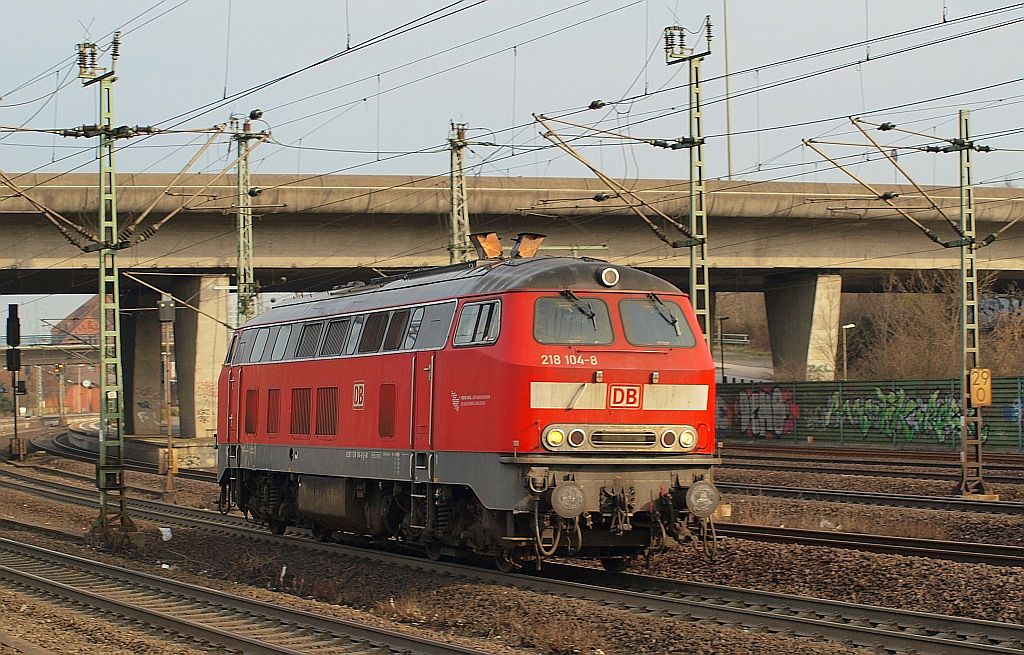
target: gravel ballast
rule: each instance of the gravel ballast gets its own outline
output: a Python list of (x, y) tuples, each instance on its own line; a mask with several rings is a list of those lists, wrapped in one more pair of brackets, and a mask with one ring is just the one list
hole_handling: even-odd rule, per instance
[[(554, 597), (500, 585), (453, 578), (441, 574), (379, 565), (360, 558), (307, 551), (300, 547), (253, 543), (174, 527), (172, 541), (161, 543), (155, 524), (138, 521), (146, 539), (136, 552), (121, 555), (96, 551), (70, 536), (67, 540), (26, 530), (13, 530), (11, 537), (91, 558), (103, 560), (310, 611), (352, 619), (373, 625), (400, 626), (407, 631), (494, 652), (597, 655), (649, 653), (734, 653), (738, 655), (773, 652), (836, 655), (864, 652), (847, 646), (789, 636), (753, 633), (745, 630), (632, 613), (627, 610), (600, 606), (588, 601)], [(90, 508), (67, 506), (11, 490), (0, 490), (0, 515), (12, 520), (28, 521), (82, 535), (96, 515)], [(136, 650), (155, 654), (190, 652), (170, 643), (165, 650)], [(139, 632), (125, 628), (119, 631), (122, 640), (141, 639)], [(143, 486), (144, 474), (129, 474), (129, 484)], [(76, 611), (57, 607), (58, 614), (77, 615)], [(78, 623), (69, 620), (67, 630), (77, 630)], [(208, 494), (216, 488), (206, 484)]]

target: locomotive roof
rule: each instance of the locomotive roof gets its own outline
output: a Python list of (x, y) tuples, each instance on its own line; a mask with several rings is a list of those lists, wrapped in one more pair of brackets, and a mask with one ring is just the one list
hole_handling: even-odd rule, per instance
[[(634, 291), (678, 293), (679, 289), (665, 280), (644, 271), (591, 258), (551, 257), (535, 257), (492, 261), (486, 260), (413, 271), (405, 274), (376, 279), (364, 285), (351, 285), (333, 290), (277, 303), (270, 309), (246, 323), (245, 327), (289, 321), (298, 321), (339, 314), (385, 308), (461, 297), (524, 289), (536, 290), (613, 291)], [(613, 268), (619, 272), (619, 281), (612, 289), (601, 285), (597, 277), (604, 268)]]

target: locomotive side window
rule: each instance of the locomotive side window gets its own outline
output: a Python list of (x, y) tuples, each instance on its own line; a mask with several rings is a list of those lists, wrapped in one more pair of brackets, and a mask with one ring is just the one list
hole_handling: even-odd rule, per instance
[(303, 325), (298, 345), (295, 354), (295, 358), (308, 358), (315, 355), (322, 327), (322, 323), (311, 323)]
[(403, 349), (408, 350), (413, 348), (416, 342), (423, 319), (424, 311), (423, 307), (418, 307), (413, 311), (408, 330), (404, 340)]
[(362, 334), (359, 341), (358, 348), (358, 353), (373, 353), (379, 350), (383, 340), (388, 320), (389, 312), (377, 312), (368, 316), (365, 321)]
[(240, 364), (247, 361), (250, 353), (255, 330), (244, 330), (238, 339), (238, 343), (232, 361), (235, 364)]
[(338, 321), (331, 321), (328, 325), (323, 345), (321, 349), (320, 356), (334, 356), (342, 354), (351, 326), (351, 319), (345, 319)]
[(609, 344), (614, 340), (607, 306), (602, 300), (594, 298), (580, 298), (568, 290), (562, 296), (538, 298), (535, 305), (534, 336), (537, 341), (544, 344)]
[(284, 357), (290, 336), (293, 330), (291, 325), (283, 325), (278, 332), (270, 357), (270, 360), (275, 361), (279, 361)]
[(621, 301), (619, 307), (626, 338), (632, 345), (683, 347), (694, 347), (696, 339), (681, 309), (675, 302), (663, 300), (653, 293), (646, 299), (629, 299)]
[(273, 388), (268, 390), (267, 395), (267, 407), (266, 430), (267, 434), (277, 434), (279, 427), (280, 401), (280, 389)]
[(383, 351), (394, 351), (400, 349), (410, 320), (410, 310), (406, 309), (392, 312), (390, 321), (384, 338)]
[(359, 316), (354, 319), (347, 344), (345, 348), (345, 354), (350, 355), (355, 353), (356, 346), (359, 342), (366, 316)]
[(277, 339), (281, 329), (281, 326), (269, 327), (269, 335), (265, 346), (262, 351), (262, 355), (258, 361), (263, 362), (271, 361), (271, 355), (276, 345)]
[(238, 335), (234, 334), (232, 337), (224, 364), (229, 365), (233, 360), (234, 353), (236, 348), (238, 344)]
[(467, 304), (462, 308), (454, 339), (454, 345), (477, 345), (494, 343), (497, 339), (500, 327), (500, 301), (490, 301), (488, 302)]
[(251, 353), (248, 359), (249, 362), (260, 362), (265, 350), (270, 332), (270, 328), (261, 328), (257, 330)]
[(441, 304), (429, 305), (425, 307), (422, 321), (414, 345), (415, 349), (438, 348), (443, 347), (447, 339), (456, 305), (455, 301)]
[(311, 388), (294, 388), (292, 391), (290, 425), (290, 433), (296, 435), (308, 435), (310, 431)]

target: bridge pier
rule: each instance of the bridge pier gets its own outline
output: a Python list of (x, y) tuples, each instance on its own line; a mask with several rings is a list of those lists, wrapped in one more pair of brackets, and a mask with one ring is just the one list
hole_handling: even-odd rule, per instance
[(836, 373), (836, 356), (839, 334), (842, 276), (837, 274), (811, 272), (772, 276), (765, 280), (764, 291), (769, 333), (772, 347), (773, 364), (777, 375), (792, 376), (799, 380), (834, 380)]
[(143, 310), (122, 312), (122, 351), (124, 355), (125, 430), (128, 434), (141, 435), (160, 435), (162, 428), (161, 408), (163, 403), (160, 326), (156, 309), (158, 297), (155, 293), (132, 293), (124, 304), (130, 310)]
[(175, 356), (179, 405), (180, 435), (185, 438), (194, 437), (202, 438), (213, 437), (217, 423), (217, 382), (231, 336), (228, 328), (209, 317), (211, 316), (226, 324), (231, 295), (226, 289), (229, 283), (228, 276), (201, 275), (177, 279), (173, 287), (174, 295), (198, 308), (208, 316), (202, 315), (191, 309), (178, 307), (175, 324)]

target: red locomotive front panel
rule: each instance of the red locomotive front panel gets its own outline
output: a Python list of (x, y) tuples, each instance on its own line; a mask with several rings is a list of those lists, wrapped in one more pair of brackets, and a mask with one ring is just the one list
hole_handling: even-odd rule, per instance
[(714, 463), (714, 364), (685, 294), (650, 274), (591, 260), (556, 258), (483, 261), (402, 276), (294, 302), (256, 318), (237, 333), (220, 384), (219, 458), (222, 475), (222, 507), (233, 503), (280, 532), (288, 525), (308, 526), (324, 538), (339, 530), (404, 539), (435, 554), (444, 549), (492, 554), (505, 564), (560, 554), (600, 557), (613, 568), (671, 538), (705, 538), (718, 497), (710, 478)]
[[(714, 366), (685, 296), (610, 293), (574, 295), (573, 300), (552, 292), (520, 292), (482, 303), (499, 303), (503, 320), (501, 338), (492, 344), (457, 346), (446, 354), (445, 366), (437, 371), (438, 391), (448, 401), (437, 407), (438, 449), (489, 452), (610, 452), (617, 447), (656, 454), (713, 453)], [(563, 434), (558, 443), (543, 439), (554, 428)], [(482, 301), (467, 302), (464, 309)]]

